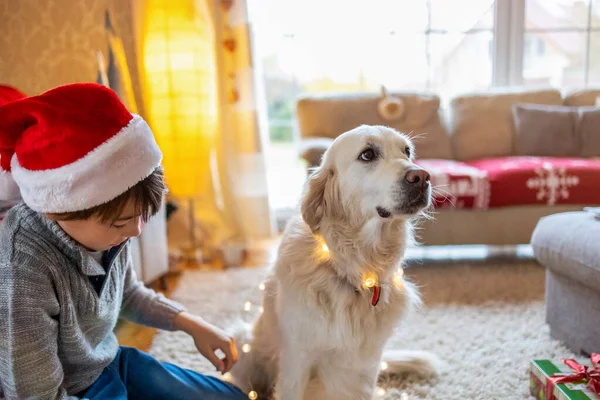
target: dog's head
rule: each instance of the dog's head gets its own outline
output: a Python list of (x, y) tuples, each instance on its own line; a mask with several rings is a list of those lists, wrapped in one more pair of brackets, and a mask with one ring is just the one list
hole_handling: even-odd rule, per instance
[(339, 136), (325, 153), (321, 164), (309, 179), (307, 190), (302, 202), (302, 217), (313, 231), (318, 231), (324, 218), (335, 220), (344, 219), (360, 225), (372, 218), (391, 219), (408, 219), (429, 206), (431, 199), (431, 187), (428, 173), (414, 164), (414, 146), (407, 136), (387, 127), (362, 125)]

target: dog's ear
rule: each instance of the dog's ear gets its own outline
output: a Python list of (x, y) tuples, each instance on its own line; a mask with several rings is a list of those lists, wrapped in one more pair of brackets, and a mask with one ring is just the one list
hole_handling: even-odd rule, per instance
[(304, 220), (314, 233), (319, 231), (322, 221), (325, 216), (335, 216), (336, 210), (340, 207), (339, 200), (339, 190), (336, 183), (337, 178), (335, 173), (332, 169), (322, 166), (310, 176), (306, 193), (301, 204), (301, 212)]

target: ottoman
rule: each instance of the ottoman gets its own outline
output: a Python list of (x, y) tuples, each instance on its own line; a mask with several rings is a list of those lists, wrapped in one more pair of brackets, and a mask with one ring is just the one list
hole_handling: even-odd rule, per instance
[(561, 341), (574, 352), (586, 354), (600, 351), (600, 220), (596, 219), (593, 214), (586, 212), (568, 212), (542, 217), (533, 232), (531, 242), (534, 254), (539, 263), (546, 267), (546, 320), (549, 325), (552, 337)]

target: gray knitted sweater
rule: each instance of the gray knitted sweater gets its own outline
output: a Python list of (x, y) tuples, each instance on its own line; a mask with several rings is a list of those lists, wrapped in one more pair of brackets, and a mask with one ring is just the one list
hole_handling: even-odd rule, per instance
[(129, 244), (122, 245), (109, 267), (99, 296), (93, 288), (88, 276), (104, 275), (105, 271), (88, 252), (66, 234), (56, 223), (33, 211), (22, 203), (11, 210), (0, 229), (0, 386), (6, 399), (65, 399), (89, 387), (116, 355), (118, 343), (113, 331), (119, 315), (133, 322), (171, 331), (173, 319), (183, 308), (179, 305), (148, 289), (137, 278), (131, 264)]

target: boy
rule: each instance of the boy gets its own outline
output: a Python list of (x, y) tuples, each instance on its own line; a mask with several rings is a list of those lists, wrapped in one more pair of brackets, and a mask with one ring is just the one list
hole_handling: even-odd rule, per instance
[[(39, 95), (0, 106), (0, 188), (17, 183), (23, 202), (11, 209), (0, 230), (0, 387), (7, 399), (237, 399), (248, 398), (239, 389), (216, 378), (202, 375), (167, 363), (162, 363), (135, 349), (119, 347), (113, 331), (119, 315), (131, 321), (161, 329), (184, 331), (192, 336), (200, 353), (209, 359), (222, 374), (229, 370), (238, 359), (233, 339), (204, 320), (185, 311), (182, 306), (146, 288), (136, 279), (129, 252), (128, 239), (139, 235), (145, 223), (159, 209), (165, 190), (160, 164), (162, 155), (147, 124), (139, 117), (128, 112), (111, 89), (95, 84), (73, 84), (59, 87)], [(226, 355), (222, 360), (214, 354), (218, 348)]]

